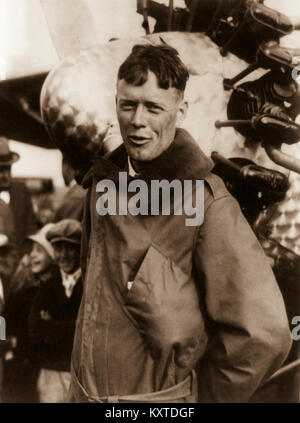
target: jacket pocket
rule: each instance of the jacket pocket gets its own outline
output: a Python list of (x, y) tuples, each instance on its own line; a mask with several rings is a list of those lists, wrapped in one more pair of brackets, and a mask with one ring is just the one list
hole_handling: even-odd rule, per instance
[(192, 369), (204, 352), (207, 342), (207, 337), (204, 327), (204, 323), (199, 304), (198, 294), (192, 276), (185, 273), (171, 260), (159, 251), (151, 245), (135, 277), (131, 288), (126, 295), (124, 303), (127, 315), (139, 331), (153, 358), (158, 358), (162, 356), (174, 356), (176, 366)]

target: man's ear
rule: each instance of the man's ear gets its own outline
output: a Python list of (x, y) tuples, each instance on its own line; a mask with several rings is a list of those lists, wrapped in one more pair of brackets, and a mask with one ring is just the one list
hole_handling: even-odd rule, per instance
[(188, 105), (187, 101), (183, 100), (182, 100), (179, 106), (177, 113), (177, 120), (176, 124), (179, 125), (180, 125), (185, 118), (187, 114), (188, 109)]

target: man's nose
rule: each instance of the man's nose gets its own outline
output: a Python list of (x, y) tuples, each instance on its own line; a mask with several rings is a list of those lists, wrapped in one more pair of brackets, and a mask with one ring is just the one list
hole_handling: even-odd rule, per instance
[(63, 246), (65, 247), (62, 247), (60, 253), (63, 258), (67, 258), (68, 254), (68, 251), (67, 247)]
[(136, 109), (132, 119), (132, 122), (133, 126), (138, 127), (142, 127), (146, 125), (145, 119), (146, 119), (144, 107), (141, 105), (139, 105)]

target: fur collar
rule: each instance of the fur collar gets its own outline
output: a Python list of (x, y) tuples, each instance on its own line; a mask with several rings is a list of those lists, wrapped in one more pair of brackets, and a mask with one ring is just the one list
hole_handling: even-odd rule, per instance
[[(202, 151), (190, 134), (183, 129), (177, 129), (173, 143), (157, 158), (147, 163), (139, 177), (139, 178), (150, 182), (154, 179), (166, 179), (170, 181), (175, 179), (184, 180), (190, 180), (201, 179), (210, 172), (213, 167), (213, 163)], [(128, 171), (128, 165), (127, 154), (123, 143), (116, 150), (104, 157), (96, 157), (92, 167), (83, 179), (82, 184), (84, 188), (88, 188), (91, 184), (94, 177), (98, 180), (105, 179), (110, 179), (118, 181), (120, 171)]]

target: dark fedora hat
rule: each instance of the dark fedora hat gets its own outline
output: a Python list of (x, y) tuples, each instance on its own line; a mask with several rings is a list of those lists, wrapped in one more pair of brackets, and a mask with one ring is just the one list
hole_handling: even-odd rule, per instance
[(7, 138), (3, 137), (0, 136), (0, 166), (10, 166), (20, 158), (19, 154), (10, 150)]

